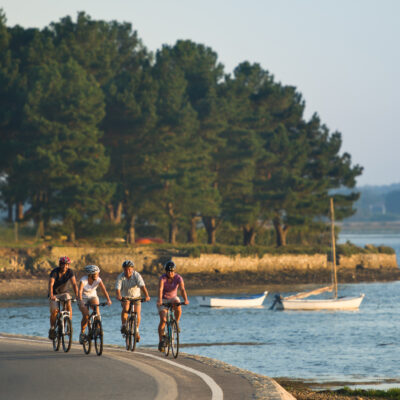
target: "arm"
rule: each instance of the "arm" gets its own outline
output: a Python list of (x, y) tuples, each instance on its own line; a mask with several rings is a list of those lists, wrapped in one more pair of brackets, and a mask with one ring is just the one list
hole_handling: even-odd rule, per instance
[(159, 282), (158, 290), (158, 294), (157, 305), (160, 306), (162, 305), (162, 298), (164, 283), (162, 279), (160, 279)]
[(80, 281), (79, 284), (79, 290), (77, 294), (77, 297), (79, 301), (82, 301), (83, 288), (84, 286), (82, 281)]
[(185, 289), (183, 279), (179, 285), (180, 292), (184, 300), (184, 304), (187, 305), (189, 304), (189, 302), (186, 291)]
[(71, 281), (73, 288), (76, 298), (78, 298), (78, 287), (77, 285), (75, 276), (72, 276), (71, 279)]
[(99, 284), (100, 287), (102, 291), (107, 299), (108, 306), (109, 305), (113, 304), (112, 303), (108, 293), (103, 282), (101, 281)]
[(121, 300), (122, 299), (121, 292), (122, 285), (122, 281), (119, 276), (116, 281), (115, 290), (116, 288), (116, 296), (117, 300)]
[(56, 300), (56, 298), (53, 293), (53, 288), (55, 280), (52, 276), (49, 281), (49, 288), (48, 290), (50, 299), (52, 300)]
[(142, 286), (141, 289), (143, 292), (145, 296), (145, 301), (147, 301), (145, 302), (150, 301), (150, 297), (147, 290), (146, 286)]

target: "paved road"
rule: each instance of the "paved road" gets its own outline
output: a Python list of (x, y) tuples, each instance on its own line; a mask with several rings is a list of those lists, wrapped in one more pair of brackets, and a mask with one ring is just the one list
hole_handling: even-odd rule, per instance
[(280, 400), (294, 398), (283, 391), (269, 378), (263, 381), (264, 389), (250, 380), (241, 373), (211, 363), (205, 363), (193, 356), (181, 354), (177, 360), (166, 358), (156, 351), (140, 349), (133, 353), (114, 346), (105, 346), (103, 355), (99, 357), (94, 354), (85, 355), (80, 345), (74, 343), (69, 353), (53, 351), (50, 341), (44, 339), (16, 337), (8, 335), (0, 335), (0, 399), (44, 400), (57, 398), (59, 400), (79, 398), (90, 399), (123, 400), (127, 399), (184, 400), (197, 399), (218, 400), (227, 399), (232, 400), (257, 399)]

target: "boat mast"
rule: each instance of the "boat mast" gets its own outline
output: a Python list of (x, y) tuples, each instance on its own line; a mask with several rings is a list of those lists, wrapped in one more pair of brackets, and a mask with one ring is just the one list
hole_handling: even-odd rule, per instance
[(338, 290), (337, 275), (336, 256), (335, 241), (335, 237), (334, 216), (334, 206), (333, 197), (331, 197), (330, 199), (330, 203), (331, 225), (331, 241), (332, 247), (331, 251), (332, 251), (333, 273), (333, 282), (335, 293), (335, 298), (339, 297), (338, 296)]

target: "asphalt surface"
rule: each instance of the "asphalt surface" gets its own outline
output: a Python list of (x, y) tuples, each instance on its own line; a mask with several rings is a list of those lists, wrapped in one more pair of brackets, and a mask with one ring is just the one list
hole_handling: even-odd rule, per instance
[(102, 400), (125, 399), (185, 400), (196, 399), (228, 400), (259, 399), (278, 400), (294, 399), (270, 378), (260, 379), (254, 378), (250, 372), (248, 377), (246, 372), (208, 358), (205, 363), (201, 357), (182, 354), (175, 360), (154, 350), (138, 349), (133, 353), (117, 346), (105, 346), (102, 357), (97, 356), (92, 348), (92, 354), (84, 355), (81, 345), (74, 343), (69, 353), (53, 351), (51, 341), (44, 339), (0, 334), (0, 399), (27, 400), (68, 399), (77, 398)]

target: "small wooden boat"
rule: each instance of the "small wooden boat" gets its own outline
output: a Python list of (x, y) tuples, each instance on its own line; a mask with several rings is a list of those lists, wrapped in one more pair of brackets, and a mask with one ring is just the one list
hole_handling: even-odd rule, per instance
[(200, 306), (213, 307), (235, 307), (239, 308), (254, 307), (261, 306), (266, 297), (268, 293), (267, 291), (263, 292), (263, 293), (251, 296), (231, 298), (217, 298), (201, 296), (196, 297), (197, 301)]
[[(332, 255), (332, 268), (332, 285), (321, 288), (308, 292), (304, 292), (283, 298), (277, 294), (271, 308), (272, 310), (276, 305), (277, 309), (290, 310), (357, 310), (365, 296), (364, 294), (354, 297), (338, 297), (338, 285), (336, 259), (335, 237), (334, 228), (334, 209), (333, 198), (330, 199), (331, 227)], [(329, 299), (306, 299), (306, 297), (313, 296), (324, 292), (334, 292), (334, 297)]]
[(360, 296), (354, 297), (341, 297), (330, 299), (293, 299), (289, 300), (281, 299), (278, 303), (278, 309), (280, 308), (286, 310), (356, 310), (359, 308), (362, 301), (365, 295), (361, 294)]

